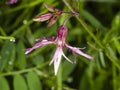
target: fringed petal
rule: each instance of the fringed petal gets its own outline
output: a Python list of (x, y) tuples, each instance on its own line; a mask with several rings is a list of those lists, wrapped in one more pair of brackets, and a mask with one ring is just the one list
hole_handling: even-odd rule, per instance
[(64, 53), (62, 51), (62, 54), (66, 60), (70, 62), (71, 63), (73, 63), (70, 59), (66, 57)]
[[(73, 53), (76, 53), (87, 58), (92, 60), (93, 58), (93, 57), (81, 51), (80, 48), (73, 47), (67, 44), (65, 44), (66, 48), (70, 49)], [(82, 47), (82, 49), (83, 49), (83, 48)]]
[(32, 51), (37, 48), (42, 47), (49, 44), (53, 44), (53, 42), (45, 40), (42, 41), (37, 43), (31, 48), (26, 49), (25, 55), (26, 54), (27, 54), (31, 52)]
[(52, 65), (50, 64), (54, 63), (54, 72), (56, 76), (57, 74), (60, 63), (62, 55), (62, 47), (57, 47), (57, 48), (53, 57), (49, 65)]
[(76, 53), (89, 59), (93, 59), (93, 57), (87, 54), (76, 48), (74, 50), (75, 54)]

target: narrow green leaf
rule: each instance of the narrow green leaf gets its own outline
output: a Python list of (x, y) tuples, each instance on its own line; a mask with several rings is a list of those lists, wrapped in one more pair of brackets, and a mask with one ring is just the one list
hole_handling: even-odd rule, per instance
[(32, 33), (30, 28), (28, 26), (27, 30), (27, 34), (26, 35), (28, 40), (31, 45), (35, 44), (34, 43), (34, 37)]
[(114, 49), (110, 46), (107, 47), (107, 48), (109, 52), (109, 53), (113, 59), (114, 58), (116, 60), (118, 60), (118, 57), (116, 56), (116, 52), (114, 52)]
[(3, 47), (1, 51), (1, 55), (0, 56), (1, 57), (0, 60), (0, 71), (2, 71), (5, 67), (7, 64), (12, 51), (12, 48), (10, 47), (14, 47), (13, 44), (13, 42), (7, 41)]
[(99, 57), (99, 52), (95, 54), (96, 60), (96, 64), (97, 68), (101, 69), (101, 67), (99, 59), (100, 55)]
[(77, 64), (72, 64), (69, 62), (65, 61), (62, 66), (63, 74), (63, 78), (64, 78), (68, 77), (69, 73), (70, 75), (71, 73), (75, 67), (76, 65)]
[(81, 16), (82, 14), (84, 18), (91, 23), (94, 27), (98, 29), (105, 30), (105, 27), (94, 17), (87, 11), (85, 10), (81, 10)]
[(21, 75), (15, 75), (14, 78), (14, 90), (28, 90), (25, 80)]
[[(89, 79), (86, 73), (84, 73), (83, 77), (81, 79), (79, 86), (79, 90), (88, 90), (89, 87), (89, 90), (91, 90), (91, 84)], [(92, 81), (91, 80), (91, 82), (92, 82)]]
[[(79, 85), (79, 90), (89, 90), (87, 89), (92, 90), (94, 89), (92, 89), (94, 85), (93, 83), (94, 81), (93, 80), (94, 74), (93, 73), (94, 67), (94, 63), (92, 61), (89, 65), (89, 67), (87, 67), (87, 68), (84, 72), (82, 78), (79, 80), (81, 81)], [(86, 86), (87, 86), (87, 87), (86, 88)]]
[(119, 40), (115, 37), (113, 39), (114, 44), (116, 48), (120, 55), (120, 44)]
[(23, 69), (26, 67), (26, 61), (25, 48), (23, 42), (21, 40), (18, 42), (17, 49), (17, 57), (18, 55), (17, 59), (18, 61), (17, 60), (18, 66), (18, 68)]
[(107, 74), (105, 73), (106, 74), (101, 74), (98, 76), (97, 77), (94, 81), (94, 83), (91, 90), (102, 90), (104, 86), (104, 84), (107, 78)]
[(99, 51), (100, 62), (103, 67), (107, 66), (106, 65), (105, 62), (104, 55), (102, 51)]
[(5, 69), (8, 71), (9, 71), (13, 70), (15, 58), (16, 56), (16, 48), (14, 43), (11, 43), (11, 49), (10, 54), (8, 60), (8, 62)]
[(0, 90), (10, 90), (9, 87), (7, 80), (3, 77), (0, 77)]
[(29, 72), (27, 76), (27, 79), (29, 90), (42, 90), (41, 84), (39, 79), (36, 73), (32, 72)]
[(112, 22), (112, 29), (119, 30), (120, 28), (120, 12), (118, 12), (118, 13), (114, 18)]

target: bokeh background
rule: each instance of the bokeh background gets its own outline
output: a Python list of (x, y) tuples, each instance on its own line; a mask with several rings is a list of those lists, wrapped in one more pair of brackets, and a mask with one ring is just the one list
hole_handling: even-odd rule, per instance
[[(44, 7), (43, 3), (50, 5), (65, 11), (70, 12), (69, 8), (66, 6), (62, 0), (18, 0), (18, 2), (14, 4), (10, 5), (5, 4), (6, 0), (0, 0), (0, 90), (120, 90), (120, 0), (75, 0), (76, 3), (73, 3), (72, 0), (67, 0), (71, 7), (80, 13), (80, 18), (81, 22), (75, 17), (73, 17), (68, 21), (66, 25), (69, 31), (68, 32), (67, 41), (71, 46), (82, 47), (80, 48), (87, 47), (82, 51), (94, 57), (94, 60), (89, 60), (81, 56), (77, 55), (77, 60), (76, 64), (72, 64), (67, 61), (63, 58), (62, 59), (61, 65), (57, 76), (54, 75), (53, 65), (49, 66), (49, 62), (50, 62), (55, 51), (56, 47), (55, 45), (49, 45), (35, 50), (31, 53), (27, 55), (24, 54), (26, 48), (32, 47), (35, 43), (35, 39), (38, 38), (50, 36), (55, 36), (56, 34), (57, 27), (61, 25), (66, 17), (69, 15), (61, 15), (55, 24), (48, 28), (47, 26), (47, 22), (33, 22), (33, 18), (40, 14), (46, 13), (49, 11)], [(72, 60), (74, 59), (72, 53), (64, 49), (66, 56)]]

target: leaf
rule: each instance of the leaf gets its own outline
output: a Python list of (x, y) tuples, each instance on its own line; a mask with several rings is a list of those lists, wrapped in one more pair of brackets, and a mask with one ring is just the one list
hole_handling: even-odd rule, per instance
[(8, 71), (9, 71), (13, 70), (15, 58), (16, 56), (16, 50), (15, 52), (16, 48), (14, 43), (11, 43), (11, 47), (10, 54), (8, 60), (8, 62), (5, 69)]
[(33, 33), (32, 33), (30, 28), (29, 27), (28, 25), (27, 32), (26, 31), (27, 34), (26, 35), (28, 40), (31, 45), (35, 44), (34, 43), (34, 38)]
[(119, 32), (120, 26), (120, 11), (114, 18), (112, 22), (112, 29), (118, 30)]
[(1, 56), (0, 61), (0, 71), (4, 71), (3, 70), (7, 64), (10, 56), (11, 56), (12, 48), (10, 47), (14, 47), (12, 42), (8, 41), (7, 41), (3, 47), (1, 51), (1, 53), (0, 58)]
[[(93, 69), (94, 63), (90, 62), (92, 63), (88, 66), (90, 67), (87, 67), (87, 68), (83, 74), (82, 78), (80, 80), (79, 89), (82, 90), (88, 90), (89, 87), (89, 90), (92, 90), (93, 82), (93, 73), (94, 67)], [(86, 88), (86, 86), (87, 86), (87, 87)]]
[(25, 80), (21, 75), (15, 75), (14, 78), (14, 90), (28, 90)]
[(116, 56), (116, 52), (114, 52), (114, 49), (112, 47), (108, 46), (107, 47), (107, 48), (111, 57), (116, 60), (118, 60), (118, 57)]
[(68, 77), (69, 73), (70, 75), (74, 69), (76, 65), (77, 64), (72, 64), (69, 62), (65, 61), (63, 64), (63, 69), (62, 67), (63, 71), (63, 76), (64, 78)]
[(18, 68), (23, 69), (26, 67), (26, 60), (25, 51), (24, 53), (25, 48), (23, 42), (21, 40), (18, 42), (17, 49), (17, 55), (18, 57), (17, 58), (18, 62), (17, 60), (18, 66)]
[[(88, 90), (89, 87), (89, 90), (91, 90), (91, 86), (90, 88), (91, 85), (89, 80), (86, 74), (85, 73), (81, 79), (80, 85), (79, 86), (79, 90)], [(87, 86), (87, 87), (86, 88), (86, 86)]]
[(99, 51), (99, 56), (101, 65), (104, 67), (106, 67), (104, 56), (104, 53), (101, 51)]
[(101, 74), (98, 76), (97, 77), (94, 81), (94, 83), (92, 87), (92, 90), (102, 90), (104, 88), (104, 84), (107, 78), (107, 74), (105, 73), (106, 74)]
[(41, 84), (39, 79), (36, 73), (32, 72), (29, 72), (27, 76), (27, 79), (29, 90), (42, 90)]
[(113, 40), (114, 45), (116, 48), (116, 49), (119, 53), (120, 55), (120, 43), (118, 39), (116, 38), (118, 37), (114, 37)]
[(44, 60), (43, 56), (39, 55), (37, 55), (33, 58), (32, 62), (36, 65), (39, 65), (43, 63), (44, 61)]
[(85, 10), (81, 10), (81, 13), (86, 20), (91, 23), (94, 27), (98, 29), (105, 30), (105, 27), (93, 16), (87, 11)]
[(9, 87), (7, 80), (3, 77), (0, 77), (0, 90), (10, 90)]

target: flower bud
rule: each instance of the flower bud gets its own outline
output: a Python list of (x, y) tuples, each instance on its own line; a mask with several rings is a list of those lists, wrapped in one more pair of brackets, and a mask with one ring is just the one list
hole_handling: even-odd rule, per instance
[(33, 19), (35, 21), (44, 21), (49, 20), (52, 16), (52, 14), (50, 13), (46, 13), (48, 14), (44, 14), (40, 15)]
[(46, 4), (43, 5), (50, 11), (53, 12), (55, 11), (55, 8)]

